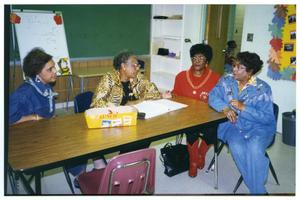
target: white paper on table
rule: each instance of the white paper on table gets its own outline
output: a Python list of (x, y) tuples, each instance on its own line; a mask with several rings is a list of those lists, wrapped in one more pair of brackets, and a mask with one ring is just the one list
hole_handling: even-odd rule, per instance
[(182, 108), (187, 107), (187, 105), (166, 99), (162, 99), (158, 100), (147, 100), (133, 106), (136, 107), (138, 110), (138, 112), (142, 112), (145, 113), (145, 119), (148, 119), (159, 115), (164, 114), (168, 112), (174, 111)]

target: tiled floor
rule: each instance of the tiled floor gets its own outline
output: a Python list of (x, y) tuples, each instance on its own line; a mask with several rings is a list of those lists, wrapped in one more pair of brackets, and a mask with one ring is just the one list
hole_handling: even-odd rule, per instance
[[(156, 148), (157, 152), (156, 167), (156, 177), (155, 194), (158, 195), (164, 194), (171, 195), (178, 194), (187, 195), (194, 194), (192, 195), (215, 194), (232, 194), (233, 189), (240, 175), (232, 159), (231, 155), (225, 147), (218, 158), (219, 164), (219, 185), (218, 189), (214, 189), (213, 178), (213, 172), (206, 173), (205, 170), (198, 170), (198, 176), (194, 178), (188, 177), (187, 172), (185, 172), (170, 178), (163, 173), (163, 166), (159, 158), (160, 149), (166, 142), (170, 141), (174, 142), (174, 137), (152, 143), (152, 147)], [(283, 143), (282, 142), (281, 134), (277, 134), (275, 143), (268, 151), (269, 155), (279, 179), (280, 184), (278, 186), (270, 173), (266, 185), (269, 194), (274, 195), (291, 195), (295, 194), (295, 147), (289, 146)], [(44, 177), (42, 179), (42, 194), (72, 194), (68, 186), (61, 168), (57, 168), (46, 172)], [(243, 182), (236, 194), (249, 194), (246, 187)], [(213, 149), (211, 148), (207, 155), (207, 159), (206, 168), (213, 155)], [(26, 194), (21, 183), (19, 185), (19, 194)], [(63, 110), (62, 112), (57, 112), (58, 115), (65, 114)], [(109, 158), (117, 154), (111, 154), (106, 156)], [(8, 189), (8, 193), (11, 194), (11, 190), (9, 185)], [(80, 190), (76, 189), (76, 194), (80, 194)], [(89, 164), (88, 169), (92, 169), (92, 164)], [(72, 113), (72, 109), (67, 112)]]

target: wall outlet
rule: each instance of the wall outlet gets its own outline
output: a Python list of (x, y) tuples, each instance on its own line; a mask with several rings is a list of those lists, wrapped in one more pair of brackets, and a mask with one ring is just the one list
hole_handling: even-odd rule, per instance
[(247, 36), (247, 41), (252, 42), (253, 42), (253, 40), (254, 34), (252, 33), (248, 33)]

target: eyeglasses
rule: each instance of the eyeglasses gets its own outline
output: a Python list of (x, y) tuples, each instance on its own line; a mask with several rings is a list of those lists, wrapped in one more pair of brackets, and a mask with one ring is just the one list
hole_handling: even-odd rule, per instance
[(206, 61), (206, 57), (203, 55), (201, 54), (197, 54), (199, 55), (195, 55), (195, 56), (191, 58), (193, 62), (202, 61)]
[(236, 62), (234, 63), (233, 64), (233, 68), (237, 68), (236, 69), (241, 71), (243, 70), (246, 70), (246, 67), (243, 65), (237, 62)]
[(139, 68), (140, 66), (140, 64), (138, 63), (131, 63), (130, 61), (125, 64), (132, 66), (131, 67)]

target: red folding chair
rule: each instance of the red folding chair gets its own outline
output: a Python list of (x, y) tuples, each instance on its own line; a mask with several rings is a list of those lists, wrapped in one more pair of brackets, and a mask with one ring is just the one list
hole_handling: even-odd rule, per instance
[(123, 154), (116, 156), (110, 160), (105, 168), (99, 170), (95, 170), (81, 174), (78, 178), (80, 188), (83, 194), (153, 194), (155, 187), (155, 169), (156, 151), (152, 147), (147, 149), (143, 149)]

